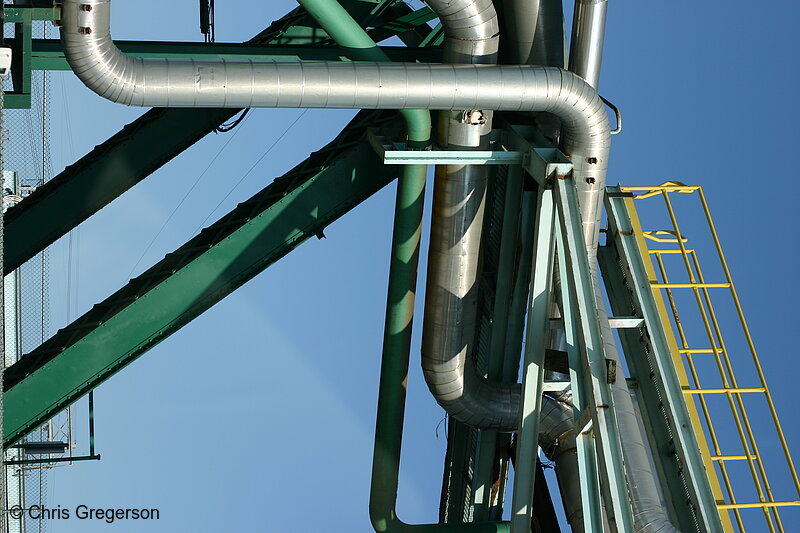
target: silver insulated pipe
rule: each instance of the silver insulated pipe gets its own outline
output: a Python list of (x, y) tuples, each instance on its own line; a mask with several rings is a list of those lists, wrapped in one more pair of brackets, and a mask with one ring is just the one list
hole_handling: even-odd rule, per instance
[[(487, 177), (485, 169), (480, 167), (451, 165), (437, 172), (434, 196), (422, 348), (422, 365), (426, 381), (437, 402), (453, 417), (474, 427), (512, 431), (517, 427), (520, 402), (520, 385), (490, 381), (478, 374), (472, 361), (477, 317), (477, 285), (480, 269), (480, 250)], [(487, 38), (497, 26), (496, 15), (490, 1), (452, 0), (427, 2), (441, 19), (445, 28), (459, 26), (461, 42), (446, 41), (447, 46), (459, 46), (457, 54), (445, 48), (445, 58), (463, 58), (469, 50), (497, 51), (497, 37)], [(602, 162), (586, 155), (575, 157), (571, 146), (575, 139), (565, 126), (565, 151), (580, 169), (577, 174), (586, 232), (591, 238), (591, 245), (596, 245), (602, 190), (610, 141), (605, 110), (598, 110), (591, 118), (592, 128), (603, 136), (594, 140), (603, 150)], [(478, 148), (489, 129), (490, 116), (476, 109), (499, 109), (485, 105), (471, 107), (449, 117), (447, 144), (450, 149)], [(561, 98), (573, 98), (578, 87), (570, 82), (563, 84)], [(463, 14), (458, 20), (469, 20), (470, 24), (455, 24), (448, 19), (455, 14)], [(547, 111), (561, 117), (563, 109), (543, 108), (536, 111)], [(472, 62), (494, 60), (490, 57), (471, 57)], [(472, 35), (465, 35), (463, 27), (471, 27)], [(541, 67), (515, 67), (524, 69)]]
[[(642, 430), (623, 372), (618, 372), (612, 387), (612, 393), (615, 416), (618, 424), (634, 523), (634, 532), (639, 533), (681, 533), (670, 521), (662, 502), (663, 498), (659, 485), (658, 476), (651, 461), (652, 451)], [(596, 89), (599, 84), (608, 0), (576, 0), (569, 60), (569, 69), (579, 75)], [(601, 295), (597, 271), (596, 248), (589, 247), (590, 263), (597, 302), (598, 318), (606, 357), (617, 362), (617, 367), (622, 368), (620, 358), (608, 318), (606, 307)]]
[[(63, 0), (61, 38), (67, 61), (81, 81), (98, 94), (120, 104), (139, 106), (244, 108), (249, 107), (405, 109), (458, 110), (453, 117), (467, 125), (463, 142), (453, 130), (447, 139), (451, 146), (474, 146), (486, 129), (485, 114), (491, 110), (550, 112), (562, 121), (562, 149), (573, 161), (588, 249), (596, 247), (601, 203), (610, 146), (610, 130), (606, 110), (596, 91), (579, 76), (559, 68), (515, 65), (348, 63), (318, 63), (233, 60), (199, 60), (164, 58), (133, 58), (121, 52), (112, 41), (110, 31), (110, 0)], [(436, 189), (442, 217), (453, 219), (451, 224), (433, 228), (432, 240), (441, 244), (431, 251), (446, 271), (453, 274), (429, 306), (435, 313), (426, 313), (426, 330), (432, 323), (441, 335), (426, 335), (426, 375), (439, 401), (453, 416), (470, 424), (507, 431), (515, 430), (520, 399), (518, 386), (501, 386), (478, 375), (467, 356), (475, 331), (462, 326), (476, 311), (462, 302), (474, 297), (479, 239), (473, 239), (483, 202), (471, 201), (479, 187), (453, 179), (454, 193)], [(493, 36), (489, 0), (470, 2), (430, 0), (431, 7), (438, 11), (447, 30), (447, 59), (455, 64), (491, 56), (496, 52)], [(561, 422), (543, 422), (544, 433)]]

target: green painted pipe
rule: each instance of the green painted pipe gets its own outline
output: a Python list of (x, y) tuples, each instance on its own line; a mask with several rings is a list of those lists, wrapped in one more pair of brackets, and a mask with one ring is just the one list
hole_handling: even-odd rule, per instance
[[(425, 165), (407, 165), (398, 180), (384, 337), (383, 344), (369, 510), (371, 520), (376, 533), (443, 533), (447, 532), (508, 533), (509, 523), (431, 524), (410, 525), (401, 521), (396, 514), (396, 507), (408, 371), (413, 319), (419, 251), (424, 207), (424, 198), (427, 169)], [(387, 61), (386, 57), (373, 41), (336, 0), (297, 0), (338, 44), (351, 50), (353, 59), (380, 61)], [(408, 127), (409, 146), (424, 147), (429, 143), (431, 126), (430, 113), (425, 110), (401, 110)]]
[[(384, 62), (390, 61), (387, 55), (377, 45), (366, 32), (336, 0), (297, 0), (303, 7), (320, 25), (336, 43), (347, 51), (350, 58), (354, 60)], [(431, 129), (430, 111), (424, 110), (403, 109), (399, 111), (406, 123), (410, 148), (424, 148), (429, 144)]]

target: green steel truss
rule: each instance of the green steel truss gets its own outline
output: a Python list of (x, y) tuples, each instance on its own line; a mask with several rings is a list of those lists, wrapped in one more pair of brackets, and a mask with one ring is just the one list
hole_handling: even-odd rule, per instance
[[(6, 446), (81, 396), (311, 236), (320, 234), (325, 226), (384, 186), (394, 177), (394, 167), (382, 165), (363, 140), (367, 127), (379, 126), (392, 118), (392, 113), (361, 113), (334, 141), (195, 238), (58, 333), (6, 372)], [(242, 110), (154, 108), (99, 146), (5, 214), (6, 233), (5, 272), (11, 271)], [(351, 0), (343, 4), (360, 23), (382, 38), (399, 34), (408, 45), (430, 44), (432, 31), (425, 23), (432, 18), (428, 9), (415, 12), (405, 4)], [(329, 37), (298, 7), (243, 45), (243, 50), (264, 43), (288, 48), (327, 44)], [(34, 47), (30, 34), (32, 20), (56, 20), (57, 10), (28, 7), (6, 9), (6, 21), (17, 23), (18, 84), (8, 98), (30, 98), (29, 87), (23, 83), (30, 75)], [(121, 342), (98, 344), (99, 338), (113, 338)], [(173, 290), (172, 299), (159, 299)]]
[(177, 109), (155, 108), (148, 111), (39, 188), (23, 201), (8, 209), (4, 215), (5, 237), (4, 273), (11, 272), (132, 187), (154, 172), (241, 110), (233, 109)]
[[(240, 111), (236, 109), (178, 109), (154, 108), (101, 144), (20, 203), (8, 210), (4, 216), (5, 232), (4, 272), (9, 273), (168, 162)], [(338, 49), (321, 48), (320, 44), (328, 39), (313, 19), (297, 8), (242, 45), (197, 45), (203, 47), (219, 47), (224, 51), (239, 46), (245, 51), (260, 46), (284, 46), (307, 47), (314, 44), (314, 50), (332, 50), (338, 54)], [(421, 22), (410, 31), (395, 20), (415, 14), (402, 2), (388, 11), (372, 15), (375, 3), (356, 1), (347, 4), (347, 8), (365, 22), (370, 18), (378, 29), (385, 22), (403, 33), (403, 39), (417, 43), (429, 35), (430, 29)], [(14, 12), (19, 19), (30, 23), (34, 14), (45, 17), (39, 10), (18, 8)], [(307, 32), (306, 37), (286, 37), (297, 32)], [(161, 43), (150, 45), (139, 43), (152, 51)], [(170, 46), (182, 47), (180, 42)], [(11, 16), (7, 8), (6, 20)], [(286, 45), (287, 38), (294, 44)]]
[(9, 445), (105, 380), (309, 238), (321, 234), (324, 228), (387, 184), (396, 176), (396, 167), (383, 165), (364, 140), (367, 128), (380, 126), (394, 119), (394, 113), (360, 112), (336, 139), (201, 233), (71, 324), (8, 369), (5, 374), (5, 446)]
[[(298, 7), (244, 44), (164, 43), (121, 42), (121, 49), (136, 56), (201, 57), (255, 59), (308, 59), (337, 61), (344, 59), (345, 53), (333, 44), (329, 37), (303, 9)], [(5, 22), (15, 24), (14, 38), (6, 39), (6, 45), (13, 48), (12, 90), (5, 93), (5, 109), (29, 108), (31, 104), (31, 70), (68, 70), (58, 40), (41, 40), (32, 38), (32, 25), (34, 21), (57, 21), (60, 16), (59, 9), (51, 7), (29, 7), (16, 5), (4, 8)], [(413, 61), (419, 60), (432, 61), (438, 60), (438, 53), (417, 48), (428, 44), (438, 44), (442, 38), (440, 34), (433, 35), (426, 23), (436, 17), (429, 8), (413, 10), (403, 2), (380, 2), (373, 0), (348, 0), (342, 3), (351, 15), (365, 27), (376, 42), (399, 35), (411, 49), (389, 47), (385, 50), (392, 60)]]
[[(226, 43), (212, 44), (196, 42), (115, 41), (116, 45), (125, 53), (134, 57), (146, 58), (150, 57), (189, 58), (211, 60), (217, 59), (265, 61), (297, 61), (302, 60), (325, 61), (346, 61), (348, 52), (345, 48), (315, 44), (274, 44)], [(34, 39), (32, 43), (32, 70), (71, 70), (64, 56), (60, 41), (52, 39)], [(441, 61), (441, 50), (437, 48), (394, 46), (385, 46), (380, 48), (393, 62), (424, 62), (429, 63)]]

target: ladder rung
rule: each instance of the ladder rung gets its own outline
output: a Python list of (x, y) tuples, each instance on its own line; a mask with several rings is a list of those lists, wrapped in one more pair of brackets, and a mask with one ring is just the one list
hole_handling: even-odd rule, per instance
[[(648, 251), (649, 253), (654, 255), (673, 254), (681, 254), (684, 252), (679, 249), (653, 249)], [(686, 249), (686, 254), (694, 253), (694, 249)]]
[(784, 501), (780, 502), (764, 502), (746, 503), (724, 504), (717, 505), (718, 509), (722, 510), (731, 509), (759, 508), (793, 506), (800, 506), (800, 501)]
[(702, 348), (698, 349), (679, 349), (678, 352), (682, 354), (686, 354), (688, 353), (695, 354), (712, 354), (717, 353), (721, 354), (725, 352), (720, 348), (715, 349), (713, 348)]
[(713, 394), (736, 393), (762, 393), (766, 392), (766, 388), (762, 387), (756, 388), (719, 388), (697, 389), (683, 389), (684, 394)]
[(731, 283), (651, 283), (651, 288), (664, 289), (671, 289), (694, 288), (731, 288)]
[(755, 455), (751, 454), (749, 455), (727, 455), (711, 456), (711, 461), (721, 461), (742, 460), (746, 460), (751, 459), (755, 460), (759, 458)]

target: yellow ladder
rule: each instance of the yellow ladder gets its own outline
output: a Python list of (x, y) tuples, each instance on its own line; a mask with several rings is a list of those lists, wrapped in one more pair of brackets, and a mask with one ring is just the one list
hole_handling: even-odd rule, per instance
[[(733, 514), (738, 531), (763, 531), (763, 526), (757, 526), (753, 516), (744, 516), (743, 509), (761, 509), (770, 533), (787, 532), (779, 509), (791, 506), (800, 506), (800, 482), (730, 273), (702, 188), (674, 182), (651, 187), (622, 187), (623, 191), (633, 194), (634, 200), (629, 202), (634, 228), (648, 245), (642, 246), (644, 263), (651, 275), (651, 288), (662, 310), (665, 298), (672, 316), (662, 316), (665, 331), (675, 352), (672, 357), (682, 381), (683, 389), (705, 461), (714, 470), (707, 473), (714, 486), (719, 512), (726, 530), (734, 531), (729, 513)], [(723, 280), (707, 281), (700, 266), (697, 248), (688, 248), (689, 239), (682, 233), (673, 199), (676, 194), (698, 197), (710, 239), (716, 252)], [(667, 223), (667, 229), (643, 230), (634, 204), (650, 198), (662, 198), (663, 206), (651, 217), (659, 224)], [(735, 311), (733, 315), (742, 342), (727, 342), (729, 329), (723, 337), (723, 324), (728, 325), (725, 311), (718, 312), (711, 302), (721, 300), (721, 293), (727, 293)], [(777, 500), (767, 473), (782, 469), (788, 473), (787, 486), (794, 485), (793, 496)], [(756, 434), (763, 438), (778, 438), (783, 456), (780, 461), (762, 456)], [(759, 398), (769, 415), (758, 418), (754, 427), (752, 414), (746, 408), (755, 409), (752, 398)], [(728, 463), (746, 464), (746, 472), (738, 471)], [(694, 319), (688, 322), (681, 321), (679, 309)], [(739, 501), (736, 495), (744, 492), (751, 501)], [(800, 531), (800, 521), (788, 530)], [(718, 431), (723, 424), (732, 425), (733, 431), (727, 428)], [(680, 204), (692, 203), (696, 210), (698, 203), (681, 200)], [(723, 481), (725, 493), (720, 489), (718, 478)], [(702, 339), (700, 346), (695, 342), (698, 337)], [(702, 420), (696, 414), (699, 406)], [(742, 382), (735, 371), (746, 379)]]

